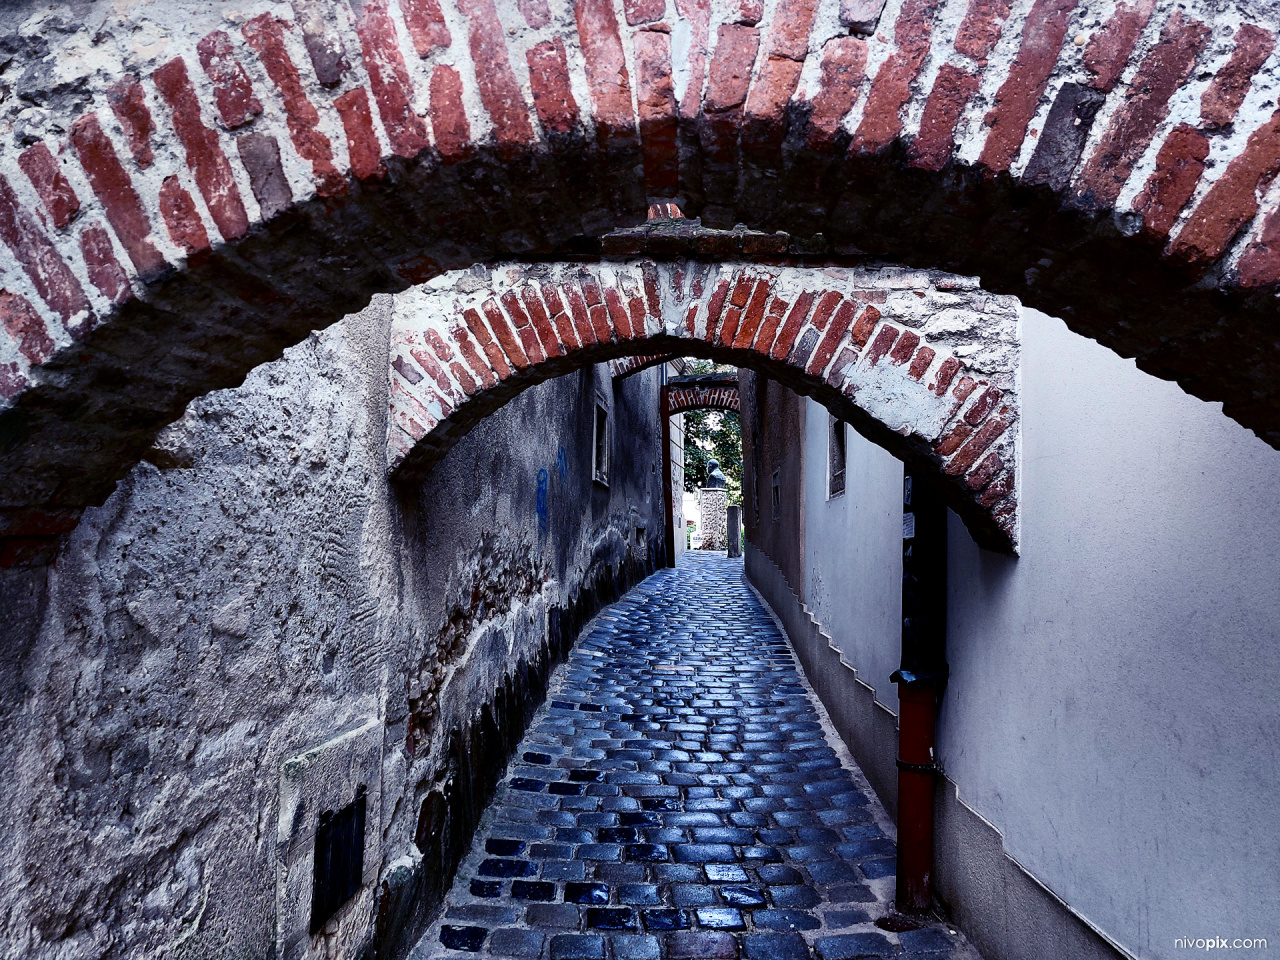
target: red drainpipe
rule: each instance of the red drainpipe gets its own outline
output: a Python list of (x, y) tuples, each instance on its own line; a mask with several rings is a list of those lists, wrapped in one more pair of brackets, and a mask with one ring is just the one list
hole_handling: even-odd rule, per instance
[(896, 905), (899, 912), (920, 913), (931, 910), (934, 845), (934, 796), (936, 771), (934, 756), (937, 692), (932, 686), (914, 687), (899, 678), (898, 827)]
[(927, 913), (933, 906), (934, 800), (936, 775), (935, 738), (938, 699), (947, 682), (946, 639), (947, 508), (941, 492), (927, 479), (908, 469), (904, 478), (903, 516), (902, 667), (889, 678), (898, 685), (899, 705), (898, 786), (898, 834), (896, 888), (896, 908), (903, 913)]

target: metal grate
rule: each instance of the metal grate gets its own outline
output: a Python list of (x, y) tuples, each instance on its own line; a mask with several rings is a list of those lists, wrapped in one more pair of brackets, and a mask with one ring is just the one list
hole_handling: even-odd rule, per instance
[(315, 837), (314, 879), (310, 926), (311, 935), (318, 933), (341, 907), (357, 893), (362, 883), (366, 808), (365, 788), (361, 786), (353, 802), (337, 812), (327, 811), (320, 815)]

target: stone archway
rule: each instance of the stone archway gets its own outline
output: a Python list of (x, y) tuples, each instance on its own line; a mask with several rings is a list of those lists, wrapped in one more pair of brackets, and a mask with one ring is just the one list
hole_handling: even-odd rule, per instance
[(0, 106), (0, 244), (0, 565), (48, 554), (48, 538), (72, 527), (84, 506), (100, 502), (193, 396), (239, 383), (249, 370), (384, 291), (398, 291), (446, 270), (507, 258), (593, 258), (634, 248), (634, 238), (601, 241), (614, 226), (642, 223), (649, 200), (673, 200), (714, 227), (744, 223), (760, 232), (664, 241), (650, 256), (801, 258), (814, 265), (867, 256), (981, 277), (985, 289), (1017, 296), (1223, 408), (1273, 445), (1280, 443), (1280, 355), (1273, 332), (1280, 317), (1280, 183), (1272, 182), (1280, 143), (1280, 113), (1268, 99), (1277, 60), (1273, 31), (1247, 8), (1161, 0), (1108, 7), (1054, 0), (1017, 4), (894, 0), (886, 4), (661, 2), (438, 0), (230, 0), (197, 13), (156, 0), (141, 0), (90, 24), (74, 6), (20, 1), (3, 14), (14, 96)]
[(673, 415), (697, 409), (707, 409), (739, 413), (740, 409), (739, 389), (736, 376), (708, 374), (672, 378), (664, 388), (665, 394), (664, 415)]
[(390, 354), (388, 465), (392, 475), (409, 480), (429, 470), (460, 437), (488, 414), (531, 385), (591, 363), (623, 355), (699, 355), (760, 371), (817, 400), (912, 466), (940, 477), (956, 510), (981, 544), (1012, 553), (1018, 545), (1019, 359), (1020, 308), (1015, 299), (987, 294), (971, 279), (894, 267), (809, 269), (748, 264), (640, 261), (627, 263), (510, 265), (448, 274), (398, 297)]

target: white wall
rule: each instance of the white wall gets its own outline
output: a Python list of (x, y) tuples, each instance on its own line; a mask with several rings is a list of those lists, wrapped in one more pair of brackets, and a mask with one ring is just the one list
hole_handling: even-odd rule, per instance
[[(1138, 957), (1175, 958), (1175, 937), (1267, 937), (1275, 951), (1280, 937), (1280, 454), (1223, 415), (1220, 406), (1199, 401), (1041, 314), (1025, 311), (1023, 357), (1022, 557), (1015, 560), (979, 550), (954, 516), (950, 528), (948, 647), (952, 675), (939, 720), (939, 755), (962, 800), (1003, 833), (1006, 851), (1106, 935)], [(898, 658), (899, 501), (894, 461), (851, 437), (845, 502), (825, 500), (826, 412), (809, 403), (806, 458), (814, 489), (806, 522), (808, 603), (885, 703), (891, 695), (884, 680)]]
[(847, 427), (846, 493), (828, 500), (827, 448), (829, 415), (827, 409), (809, 398), (805, 404), (805, 544), (804, 601), (838, 646), (845, 661), (856, 667), (861, 680), (876, 689), (876, 699), (897, 713), (897, 689), (887, 678), (900, 664), (901, 505), (903, 470), (901, 462)]

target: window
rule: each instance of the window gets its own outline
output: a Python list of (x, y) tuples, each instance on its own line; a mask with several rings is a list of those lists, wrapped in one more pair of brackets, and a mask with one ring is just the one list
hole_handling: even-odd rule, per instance
[(608, 485), (608, 466), (609, 450), (608, 427), (608, 412), (605, 404), (597, 400), (596, 406), (594, 430), (593, 461), (593, 479), (603, 485)]
[(366, 806), (365, 788), (361, 786), (353, 802), (337, 812), (327, 811), (320, 815), (315, 835), (314, 878), (310, 924), (311, 935), (319, 932), (341, 907), (357, 893), (362, 883)]
[(845, 488), (846, 447), (847, 429), (845, 422), (829, 415), (828, 454), (828, 499), (843, 495)]
[(772, 475), (772, 518), (776, 520), (780, 519), (780, 485), (779, 470), (775, 470)]

